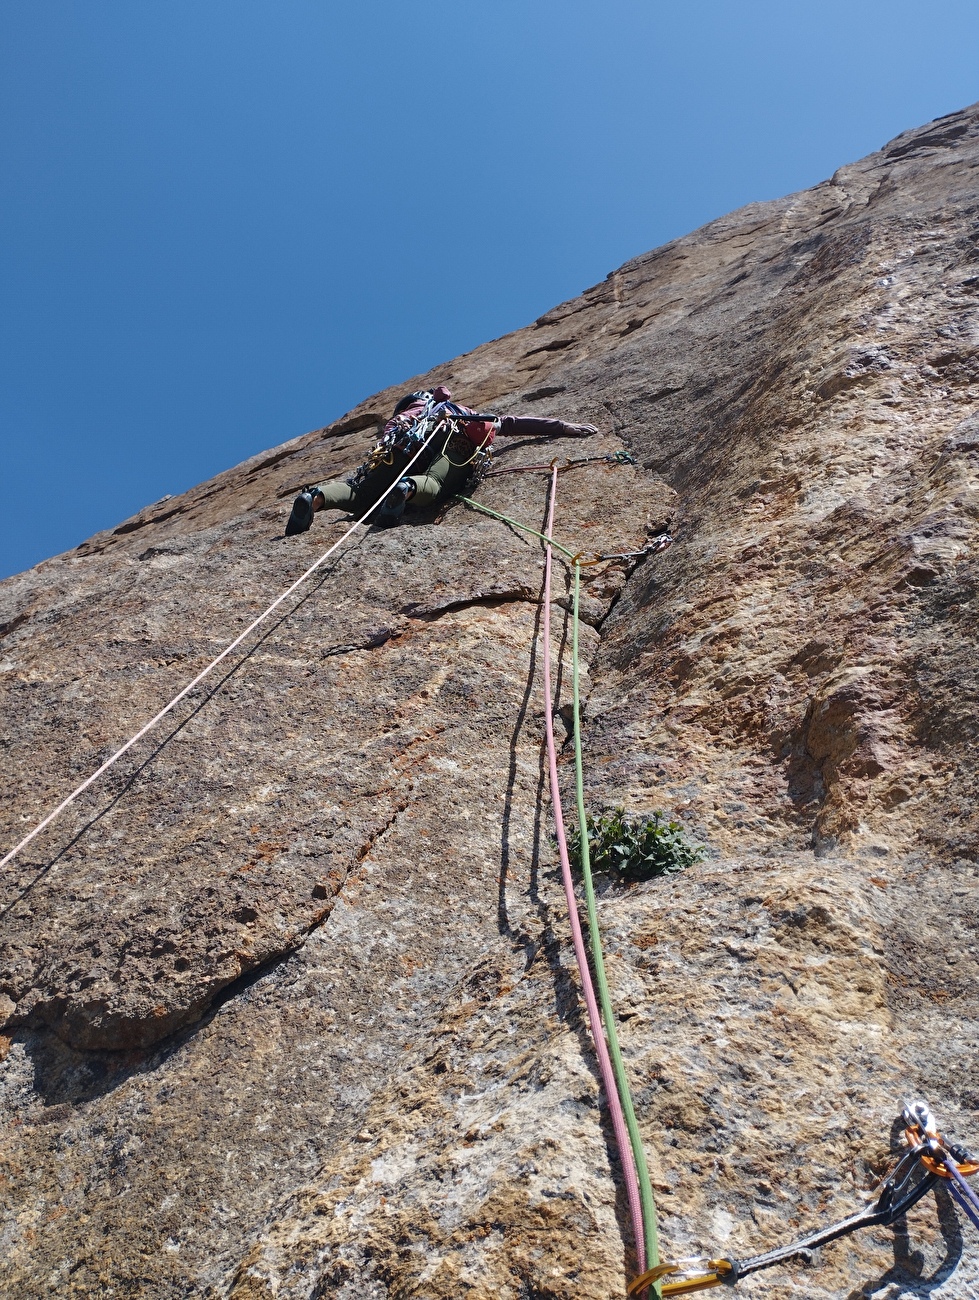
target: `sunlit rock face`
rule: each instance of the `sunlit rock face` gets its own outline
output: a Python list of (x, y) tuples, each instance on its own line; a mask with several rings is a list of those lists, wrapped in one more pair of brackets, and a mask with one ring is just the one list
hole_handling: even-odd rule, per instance
[[(302, 484), (353, 469), (403, 389), (443, 382), (475, 407), (595, 421), (601, 438), (503, 447), (496, 467), (629, 449), (638, 466), (594, 462), (561, 475), (556, 532), (572, 549), (627, 553), (668, 525), (677, 541), (666, 553), (587, 569), (583, 635), (585, 764), (589, 806), (672, 811), (710, 853), (682, 876), (601, 892), (609, 974), (669, 1255), (755, 1253), (854, 1210), (894, 1157), (894, 1118), (907, 1096), (926, 1095), (950, 1133), (979, 1143), (976, 1004), (979, 663), (979, 107), (910, 132), (811, 191), (742, 210), (630, 263), (528, 327), (370, 399), (337, 423), (252, 460), (0, 585), (0, 684), (4, 698), (2, 845), (10, 846), (181, 687), (344, 530), (335, 514), (295, 539), (280, 536), (292, 496)], [(3, 1295), (472, 1300), (602, 1300), (621, 1294), (634, 1265), (622, 1185), (581, 1006), (549, 823), (542, 749), (539, 543), (457, 503), (392, 530), (362, 534), (7, 870), (1, 904)], [(941, 1193), (911, 1211), (906, 1230), (865, 1233), (742, 1284), (755, 1297), (972, 1297), (979, 1282), (975, 1236)], [(487, 478), (478, 499), (539, 529), (545, 517), (545, 473)], [(568, 704), (567, 575), (558, 566), (555, 669)]]

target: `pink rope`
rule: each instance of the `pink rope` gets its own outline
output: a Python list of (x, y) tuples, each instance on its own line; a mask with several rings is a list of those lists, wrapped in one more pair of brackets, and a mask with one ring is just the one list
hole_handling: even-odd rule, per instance
[[(566, 837), (558, 780), (556, 750), (553, 726), (550, 657), (550, 624), (552, 549), (549, 543), (546, 548), (543, 606), (543, 681), (545, 700), (545, 721), (551, 797), (560, 862), (575, 954), (588, 1014), (589, 1021), (623, 1172), (632, 1224), (639, 1275), (647, 1270), (640, 1196), (632, 1151), (610, 1060), (587, 959), (575, 894)], [(552, 464), (546, 535), (551, 538), (555, 512), (558, 465)]]

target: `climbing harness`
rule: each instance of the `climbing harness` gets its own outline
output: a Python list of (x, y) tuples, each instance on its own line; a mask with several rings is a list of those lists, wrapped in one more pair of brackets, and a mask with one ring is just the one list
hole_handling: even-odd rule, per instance
[(364, 462), (346, 482), (356, 491), (362, 487), (368, 476), (381, 467), (394, 465), (396, 456), (419, 464), (423, 471), (434, 457), (433, 438), (447, 422), (443, 411), (444, 403), (436, 403), (430, 394), (423, 409), (416, 417), (395, 416)]
[[(444, 456), (455, 469), (473, 466), (467, 480), (474, 488), (486, 474), (492, 455), (490, 443), (501, 422), (500, 417), (466, 412), (450, 401), (436, 403), (430, 394), (424, 408), (416, 417), (396, 416), (360, 466), (346, 481), (355, 492), (361, 489), (371, 474), (385, 466), (394, 467), (397, 458), (413, 458), (411, 463), (418, 463), (419, 472), (424, 473), (438, 456)], [(473, 444), (461, 426), (469, 422), (487, 423), (489, 427), (479, 445)], [(464, 441), (474, 449), (467, 460), (455, 462), (449, 454), (449, 447), (455, 440)], [(437, 451), (428, 434), (443, 431), (446, 435), (441, 451)], [(407, 467), (400, 470), (403, 478)]]
[[(91, 786), (199, 684), (293, 593), (337, 551), (354, 532), (364, 525), (379, 503), (385, 500), (398, 484), (392, 483), (360, 518), (297, 579), (283, 592), (171, 700), (47, 815), (0, 860), (0, 870), (7, 865), (86, 790)], [(439, 430), (437, 425), (426, 430), (426, 436), (405, 468), (409, 469), (424, 454)]]

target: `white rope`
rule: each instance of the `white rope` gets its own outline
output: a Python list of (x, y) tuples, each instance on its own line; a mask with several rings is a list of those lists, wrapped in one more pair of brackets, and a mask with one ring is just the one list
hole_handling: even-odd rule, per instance
[(237, 647), (284, 601), (294, 592), (358, 529), (412, 467), (438, 432), (440, 422), (436, 421), (435, 426), (395, 481), (349, 529), (215, 658), (134, 735), (29, 832), (23, 839), (0, 860), (0, 870), (8, 864), (46, 827), (51, 823), (103, 774), (109, 769), (201, 682)]

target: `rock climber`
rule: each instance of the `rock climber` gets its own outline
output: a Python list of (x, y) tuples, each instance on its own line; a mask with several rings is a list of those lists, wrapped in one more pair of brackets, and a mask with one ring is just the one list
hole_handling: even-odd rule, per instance
[[(307, 487), (296, 497), (285, 530), (286, 537), (308, 531), (316, 511), (340, 508), (363, 516), (392, 484), (396, 486), (380, 504), (371, 521), (384, 528), (399, 522), (409, 501), (415, 507), (428, 507), (440, 500), (458, 493), (486, 466), (495, 434), (503, 436), (558, 437), (584, 437), (599, 433), (597, 426), (529, 416), (481, 416), (476, 412), (451, 401), (451, 393), (444, 385), (431, 390), (412, 392), (401, 398), (367, 461), (345, 480), (338, 479)], [(433, 438), (407, 478), (403, 473), (427, 434), (440, 425)]]

